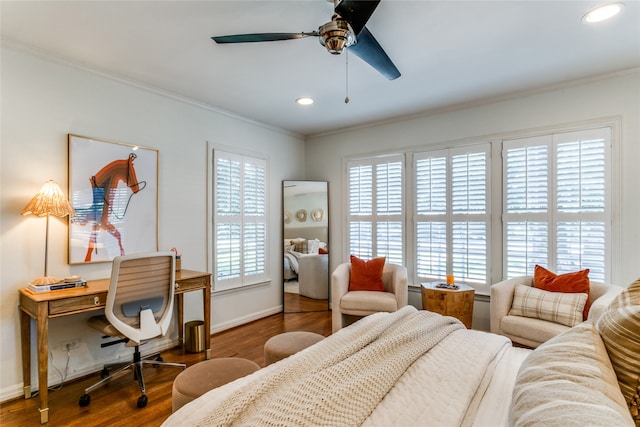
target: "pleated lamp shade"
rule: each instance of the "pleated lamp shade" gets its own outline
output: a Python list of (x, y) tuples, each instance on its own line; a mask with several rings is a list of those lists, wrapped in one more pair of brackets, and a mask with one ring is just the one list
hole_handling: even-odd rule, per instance
[(63, 193), (58, 184), (51, 180), (46, 183), (43, 186), (40, 190), (31, 200), (22, 211), (21, 214), (24, 215), (33, 214), (40, 217), (48, 215), (53, 215), (59, 217), (64, 217), (68, 215), (75, 215), (75, 211)]

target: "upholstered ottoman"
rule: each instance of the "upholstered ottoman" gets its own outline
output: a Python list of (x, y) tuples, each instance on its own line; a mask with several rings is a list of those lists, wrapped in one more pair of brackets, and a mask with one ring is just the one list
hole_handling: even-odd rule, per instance
[(172, 411), (174, 412), (186, 404), (211, 390), (215, 388), (252, 373), (260, 369), (259, 365), (249, 360), (235, 357), (228, 358), (216, 358), (200, 362), (193, 365), (182, 371), (175, 379), (173, 383), (172, 396)]
[(297, 331), (283, 333), (272, 337), (265, 343), (264, 350), (264, 364), (267, 366), (291, 355), (324, 339), (324, 336), (313, 332)]

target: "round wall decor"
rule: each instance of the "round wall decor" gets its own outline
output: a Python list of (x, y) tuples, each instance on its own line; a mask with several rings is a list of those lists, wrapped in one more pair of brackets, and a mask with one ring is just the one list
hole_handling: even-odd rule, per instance
[(315, 209), (313, 209), (311, 213), (311, 218), (312, 220), (317, 222), (322, 221), (323, 217), (324, 214), (323, 209), (317, 208)]
[(301, 209), (297, 211), (295, 215), (296, 219), (300, 222), (306, 222), (307, 216), (307, 212), (305, 209)]

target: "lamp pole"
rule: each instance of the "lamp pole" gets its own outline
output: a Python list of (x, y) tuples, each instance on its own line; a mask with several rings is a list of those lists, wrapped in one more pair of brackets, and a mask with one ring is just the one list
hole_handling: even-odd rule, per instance
[(48, 277), (47, 271), (47, 267), (48, 261), (47, 263), (48, 257), (48, 242), (49, 222), (49, 216), (50, 216), (47, 212), (46, 217), (46, 224), (45, 243), (45, 247), (44, 268), (44, 277)]

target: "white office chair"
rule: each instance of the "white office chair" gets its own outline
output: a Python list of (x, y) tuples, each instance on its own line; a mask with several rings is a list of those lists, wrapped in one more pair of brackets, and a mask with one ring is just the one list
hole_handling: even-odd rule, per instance
[(104, 367), (101, 373), (102, 380), (85, 389), (85, 394), (78, 400), (81, 407), (90, 405), (90, 392), (104, 385), (125, 373), (129, 368), (133, 369), (135, 378), (138, 382), (142, 393), (136, 402), (139, 408), (146, 407), (147, 399), (141, 364), (147, 363), (185, 368), (184, 364), (163, 362), (159, 356), (153, 360), (146, 360), (141, 357), (139, 346), (148, 340), (165, 335), (171, 323), (174, 300), (175, 256), (174, 252), (156, 252), (121, 256), (114, 258), (112, 267), (111, 280), (106, 300), (105, 315), (89, 318), (89, 325), (101, 332), (107, 337), (118, 337), (118, 340), (100, 344), (104, 347), (120, 343), (135, 347), (132, 362), (125, 364), (110, 375), (108, 366)]

